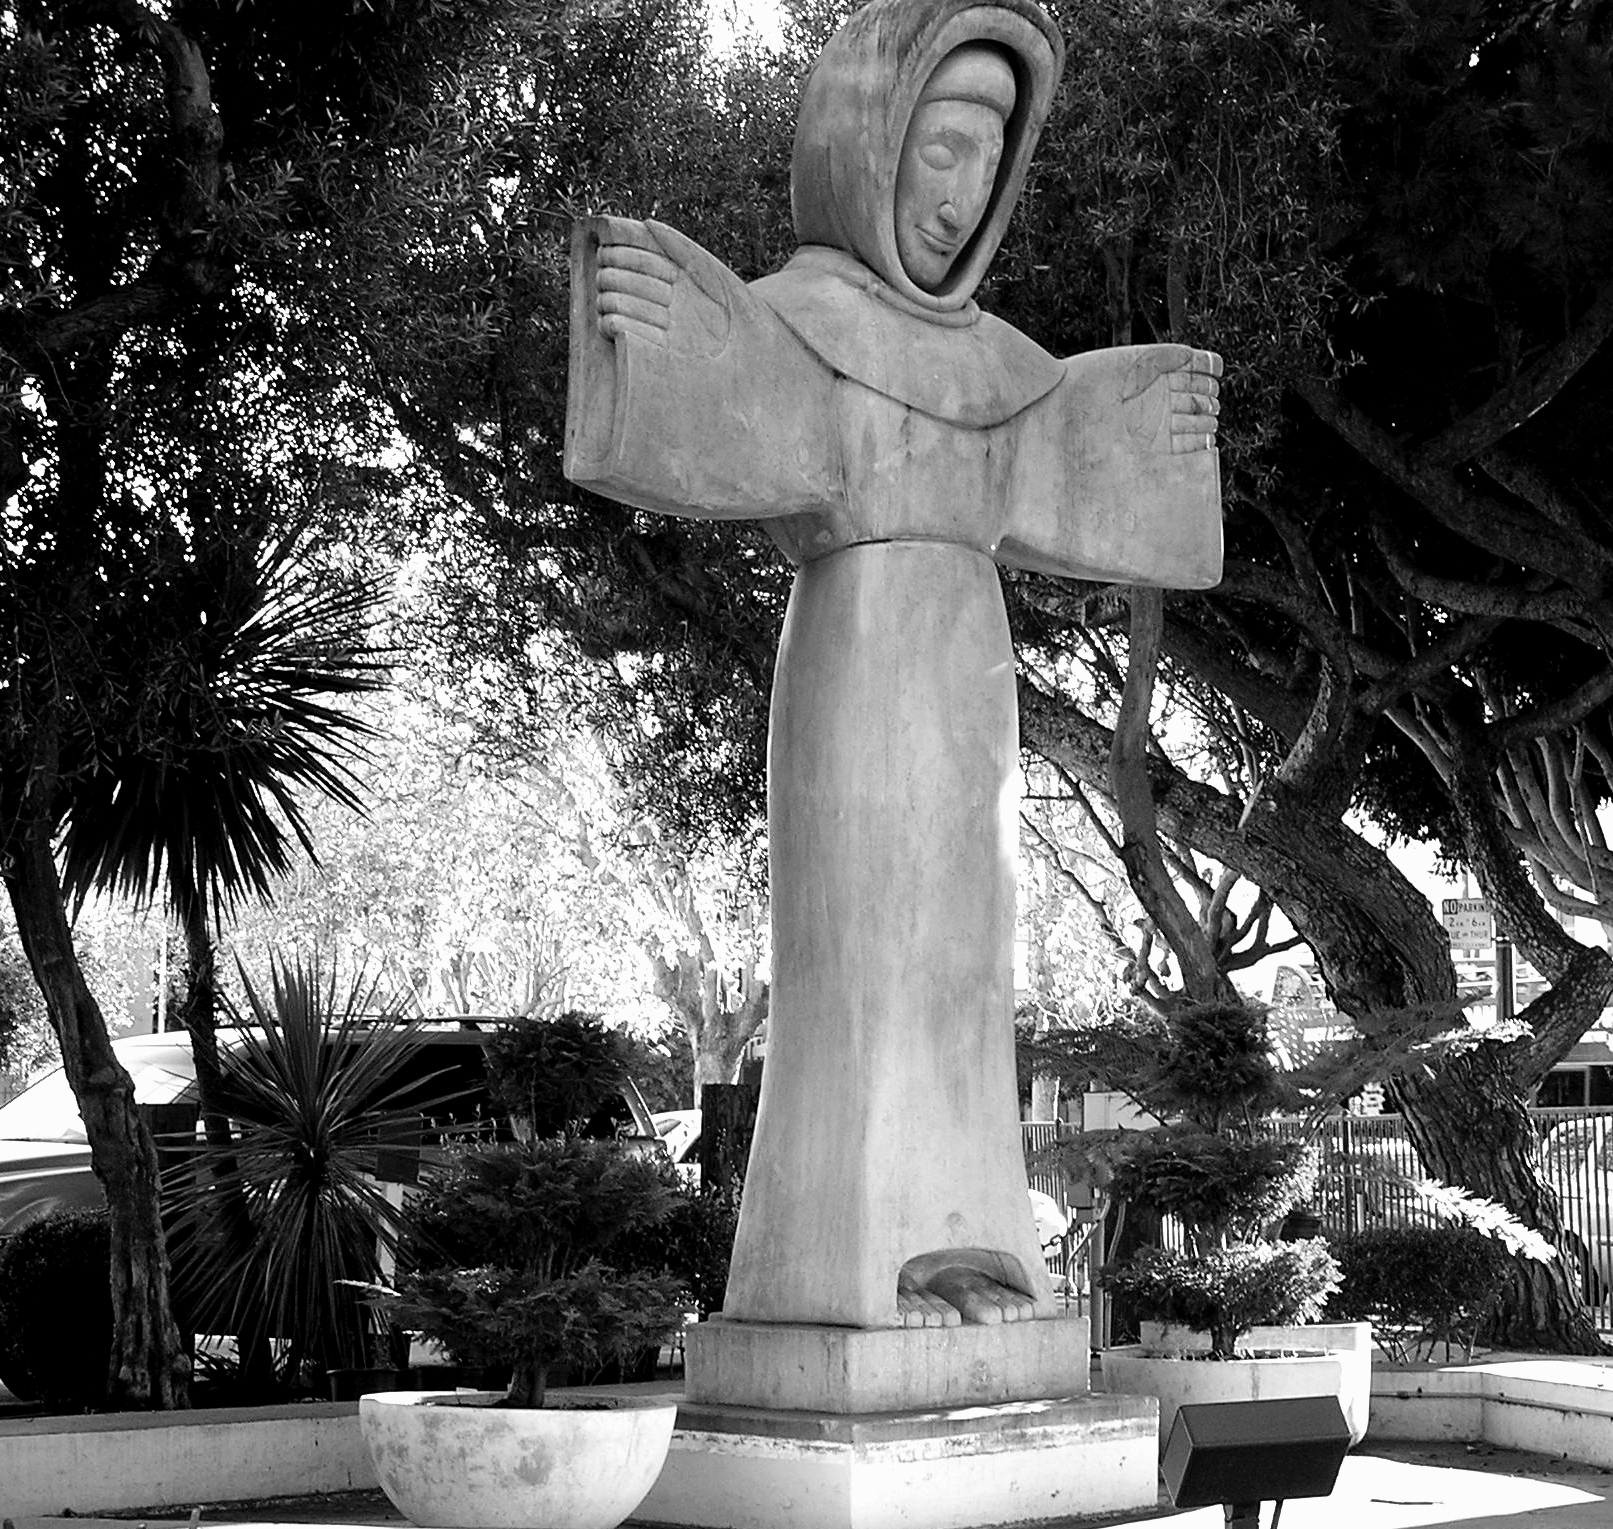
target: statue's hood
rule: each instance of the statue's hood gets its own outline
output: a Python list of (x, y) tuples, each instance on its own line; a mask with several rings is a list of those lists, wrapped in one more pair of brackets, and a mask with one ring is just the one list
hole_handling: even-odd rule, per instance
[[(966, 305), (1000, 243), (1021, 188), (1063, 64), (1063, 41), (1049, 17), (1031, 0), (873, 0), (831, 37), (815, 64), (801, 97), (792, 164), (792, 198), (796, 238), (802, 245), (823, 245), (850, 252), (915, 305), (943, 313)], [(897, 252), (894, 206), (899, 156), (921, 91), (936, 67), (955, 49), (969, 43), (996, 44), (1012, 58), (1017, 86), (1017, 104), (1007, 125), (998, 178), (979, 228), (958, 256), (943, 287), (933, 294), (918, 287), (904, 271)]]

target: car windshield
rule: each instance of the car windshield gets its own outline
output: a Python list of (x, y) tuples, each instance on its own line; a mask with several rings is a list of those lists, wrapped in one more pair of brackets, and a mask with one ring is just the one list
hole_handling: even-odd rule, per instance
[(1542, 1149), (1542, 1165), (1546, 1172), (1560, 1181), (1583, 1175), (1587, 1151), (1595, 1145), (1594, 1136), (1581, 1121), (1564, 1121), (1552, 1129)]
[[(0, 1140), (30, 1140), (85, 1144), (87, 1135), (63, 1067), (51, 1070), (0, 1110)], [(180, 1102), (194, 1086), (194, 1070), (187, 1043), (181, 1040), (138, 1050), (118, 1048), (118, 1057), (133, 1079), (136, 1101), (144, 1105)]]

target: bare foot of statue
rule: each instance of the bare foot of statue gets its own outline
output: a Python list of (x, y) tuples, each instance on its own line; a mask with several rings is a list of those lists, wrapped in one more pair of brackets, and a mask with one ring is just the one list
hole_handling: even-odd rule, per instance
[(897, 1283), (897, 1307), (900, 1324), (907, 1327), (986, 1325), (1032, 1320), (1035, 1315), (1034, 1299), (1006, 1281), (1010, 1273), (1006, 1258), (983, 1250), (968, 1249), (931, 1253), (910, 1260), (900, 1271)]
[(965, 1323), (986, 1325), (1031, 1320), (1034, 1315), (1034, 1304), (1031, 1297), (999, 1281), (977, 1269), (966, 1266), (955, 1266), (938, 1271), (928, 1279), (927, 1290), (956, 1309)]
[(937, 1327), (961, 1325), (964, 1319), (956, 1307), (917, 1284), (905, 1270), (898, 1278), (897, 1306), (900, 1324), (905, 1327)]

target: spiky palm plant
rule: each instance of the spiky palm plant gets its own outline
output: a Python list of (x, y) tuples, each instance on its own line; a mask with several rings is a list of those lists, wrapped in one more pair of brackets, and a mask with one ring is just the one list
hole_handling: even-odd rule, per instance
[[(419, 1032), (399, 1022), (401, 1003), (381, 1001), (374, 985), (359, 978), (342, 987), (315, 962), (275, 962), (266, 996), (242, 973), (246, 1001), (240, 1031), (221, 1055), (222, 1082), (239, 1135), (223, 1165), (213, 1148), (199, 1148), (200, 1161), (215, 1171), (181, 1176), (173, 1199), (179, 1273), (193, 1297), (197, 1331), (274, 1336), (283, 1340), (276, 1369), (282, 1382), (296, 1388), (332, 1368), (363, 1367), (377, 1362), (382, 1331), (346, 1281), (374, 1282), (398, 1240), (398, 1212), (374, 1177), (378, 1150), (419, 1128), (422, 1115), (446, 1100), (422, 1098), (421, 1079), (402, 1072)], [(219, 1196), (237, 1196), (249, 1210), (252, 1234), (246, 1243), (217, 1235), (211, 1210)]]
[(294, 536), (259, 545), (222, 539), (202, 555), (176, 553), (106, 620), (111, 637), (97, 677), (105, 705), (96, 713), (118, 718), (118, 727), (69, 739), (62, 844), (64, 885), (81, 896), (92, 888), (115, 890), (149, 902), (165, 889), (189, 936), (195, 920), (214, 922), (242, 894), (269, 895), (274, 878), (290, 868), (294, 844), (315, 852), (297, 793), (310, 789), (356, 809), (360, 806), (348, 764), (373, 729), (337, 702), (384, 684), (384, 656), (369, 641), (383, 593), (374, 579), (340, 580), (303, 563)]

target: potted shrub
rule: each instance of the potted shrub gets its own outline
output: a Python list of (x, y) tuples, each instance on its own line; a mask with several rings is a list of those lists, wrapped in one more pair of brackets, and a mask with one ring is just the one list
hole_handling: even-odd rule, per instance
[(615, 1037), (588, 1015), (512, 1024), (490, 1047), (494, 1092), (522, 1119), (519, 1139), (461, 1149), (429, 1173), (408, 1214), (405, 1272), (379, 1298), (392, 1318), (440, 1346), (456, 1363), (477, 1369), (507, 1365), (511, 1377), (505, 1392), (385, 1392), (360, 1399), (361, 1425), (381, 1484), (400, 1510), (417, 1523), (494, 1529), (541, 1524), (559, 1529), (607, 1529), (629, 1515), (653, 1485), (670, 1443), (676, 1401), (625, 1395), (557, 1400), (546, 1389), (557, 1366), (579, 1373), (628, 1358), (680, 1326), (679, 1282), (671, 1275), (611, 1261), (614, 1246), (666, 1218), (677, 1203), (676, 1182), (655, 1159), (582, 1134), (587, 1120), (614, 1088)]
[(1181, 1250), (1147, 1249), (1101, 1272), (1099, 1279), (1142, 1322), (1142, 1344), (1106, 1350), (1102, 1359), (1106, 1388), (1158, 1396), (1162, 1448), (1181, 1401), (1339, 1393), (1357, 1440), (1364, 1433), (1370, 1374), (1351, 1364), (1351, 1396), (1344, 1397), (1346, 1364), (1328, 1348), (1343, 1341), (1370, 1362), (1368, 1330), (1310, 1336), (1298, 1324), (1313, 1323), (1338, 1279), (1337, 1266), (1322, 1240), (1280, 1241), (1269, 1236), (1309, 1191), (1315, 1165), (1305, 1142), (1279, 1140), (1261, 1127), (1285, 1102), (1261, 1010), (1235, 1003), (1185, 1006), (1165, 1016), (1138, 1013), (1120, 1019), (1103, 1043), (1126, 1072), (1126, 1091), (1164, 1124), (1145, 1130), (1097, 1133), (1079, 1146), (1086, 1170), (1123, 1203), (1152, 1209), (1180, 1230)]

